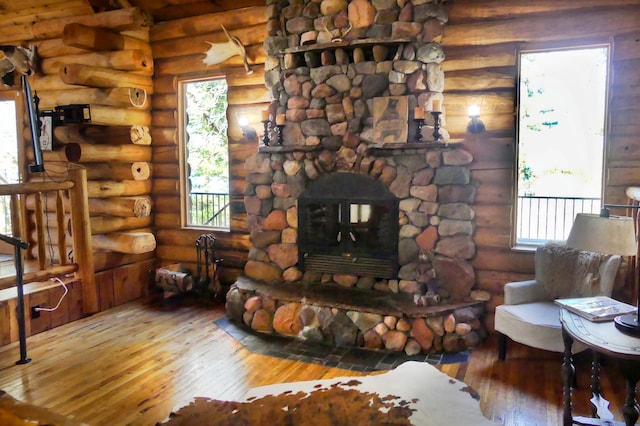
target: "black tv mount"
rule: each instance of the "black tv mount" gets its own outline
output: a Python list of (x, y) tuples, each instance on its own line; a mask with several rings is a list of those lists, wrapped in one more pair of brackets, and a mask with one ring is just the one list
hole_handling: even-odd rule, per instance
[(56, 106), (54, 110), (44, 110), (39, 113), (39, 117), (52, 117), (54, 126), (59, 126), (67, 124), (75, 124), (90, 123), (91, 119), (90, 104), (69, 104), (71, 105)]
[(29, 119), (33, 151), (34, 151), (34, 163), (29, 165), (29, 173), (35, 173), (44, 172), (44, 167), (42, 154), (41, 137), (43, 124), (40, 119), (45, 119), (50, 118), (51, 122), (48, 129), (50, 141), (53, 137), (53, 128), (57, 126), (75, 124), (90, 123), (91, 119), (90, 104), (74, 104), (57, 106), (52, 110), (39, 111), (39, 97), (33, 95), (28, 81), (25, 74), (22, 78), (23, 87), (25, 94)]

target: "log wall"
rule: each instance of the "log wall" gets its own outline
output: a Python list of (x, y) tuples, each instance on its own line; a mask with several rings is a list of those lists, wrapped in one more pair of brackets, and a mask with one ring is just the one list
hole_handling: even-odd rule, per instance
[[(475, 239), (478, 249), (474, 261), (478, 287), (492, 294), (488, 312), (503, 301), (503, 287), (506, 282), (527, 279), (533, 276), (533, 252), (512, 250), (511, 246), (516, 158), (515, 115), (518, 48), (530, 45), (544, 47), (608, 42), (612, 44), (612, 64), (609, 89), (608, 124), (606, 131), (606, 152), (604, 202), (626, 204), (625, 187), (640, 184), (640, 142), (636, 136), (640, 128), (640, 119), (637, 106), (640, 100), (640, 84), (637, 68), (640, 63), (640, 49), (638, 23), (640, 19), (640, 2), (636, 0), (612, 0), (605, 3), (593, 0), (538, 0), (534, 2), (521, 2), (497, 0), (455, 0), (446, 3), (450, 20), (445, 27), (442, 43), (447, 56), (442, 65), (445, 72), (445, 107), (447, 111), (447, 127), (454, 139), (465, 140), (465, 146), (473, 153), (472, 178), (477, 185)], [(466, 104), (481, 104), (481, 117), (488, 131), (479, 135), (466, 135), (467, 116)], [(492, 314), (487, 320), (492, 327)]]
[[(264, 81), (264, 67), (265, 55), (262, 44), (266, 35), (266, 6), (242, 8), (234, 11), (214, 13), (157, 23), (149, 33), (155, 65), (154, 90), (152, 101), (153, 197), (156, 235), (158, 244), (157, 257), (160, 264), (180, 263), (196, 273), (196, 240), (202, 233), (213, 234), (216, 239), (216, 256), (223, 259), (221, 281), (231, 284), (242, 271), (250, 246), (244, 212), (243, 193), (245, 182), (244, 160), (250, 155), (257, 151), (258, 141), (245, 139), (237, 120), (240, 115), (247, 117), (251, 127), (261, 134), (261, 111), (267, 107), (270, 100)], [(178, 135), (178, 79), (182, 77), (198, 77), (203, 76), (225, 76), (228, 84), (228, 124), (231, 213), (231, 228), (229, 232), (181, 228), (179, 182), (180, 177)], [(240, 57), (235, 56), (220, 64), (207, 66), (203, 61), (211, 43), (227, 42), (227, 38), (222, 30), (221, 24), (233, 35), (240, 38), (246, 48), (253, 73), (247, 74)]]
[[(131, 300), (146, 292), (149, 283), (147, 271), (153, 268), (155, 236), (151, 231), (151, 135), (149, 127), (151, 123), (150, 98), (152, 91), (153, 60), (149, 40), (149, 32), (152, 22), (151, 16), (141, 9), (131, 8), (95, 13), (86, 1), (71, 1), (41, 0), (35, 8), (17, 7), (18, 2), (1, 2), (0, 25), (0, 44), (31, 45), (36, 47), (40, 66), (37, 74), (28, 77), (32, 90), (40, 98), (40, 110), (52, 109), (56, 106), (72, 104), (90, 104), (91, 124), (57, 126), (54, 133), (53, 151), (44, 152), (45, 172), (37, 174), (22, 173), (25, 181), (54, 181), (65, 179), (71, 163), (81, 164), (86, 168), (89, 181), (87, 187), (91, 233), (86, 239), (94, 255), (94, 268), (97, 275), (95, 294), (109, 299), (96, 301), (101, 309)], [(24, 200), (28, 230), (24, 237), (32, 246), (25, 252), (27, 257), (40, 257), (46, 252), (46, 263), (58, 264), (60, 255), (70, 250), (58, 250), (59, 241), (46, 242), (47, 250), (37, 244), (31, 231), (35, 225), (33, 199), (27, 196)], [(25, 116), (20, 151), (28, 164), (33, 161), (28, 120)], [(67, 220), (59, 222), (49, 217), (45, 224), (52, 228), (64, 226), (68, 235), (75, 233)], [(68, 193), (62, 200), (66, 211), (73, 200)], [(47, 212), (54, 211), (53, 200), (44, 201)], [(29, 322), (37, 330), (45, 326), (35, 326), (34, 319)], [(41, 291), (31, 298), (44, 297)], [(96, 312), (83, 310), (80, 315)], [(70, 321), (78, 316), (63, 317)]]

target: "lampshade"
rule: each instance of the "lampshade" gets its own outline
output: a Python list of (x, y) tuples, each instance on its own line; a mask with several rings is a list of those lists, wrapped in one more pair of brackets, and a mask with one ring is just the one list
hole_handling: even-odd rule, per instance
[(616, 216), (604, 217), (594, 214), (578, 213), (576, 217), (568, 238), (566, 245), (571, 248), (588, 251), (627, 256), (635, 256), (637, 252), (637, 248), (635, 236), (634, 222), (631, 217)]

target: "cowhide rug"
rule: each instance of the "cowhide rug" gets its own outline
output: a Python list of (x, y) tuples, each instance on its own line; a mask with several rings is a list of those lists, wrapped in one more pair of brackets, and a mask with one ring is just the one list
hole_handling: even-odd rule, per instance
[(162, 425), (178, 426), (245, 425), (350, 425), (417, 425), (421, 426), (438, 425), (474, 426), (495, 425), (484, 417), (480, 411), (477, 394), (464, 383), (448, 376), (429, 364), (409, 361), (383, 374), (360, 377), (348, 377), (311, 381), (277, 384), (251, 389), (241, 401), (222, 401), (196, 397), (193, 402), (173, 413)]

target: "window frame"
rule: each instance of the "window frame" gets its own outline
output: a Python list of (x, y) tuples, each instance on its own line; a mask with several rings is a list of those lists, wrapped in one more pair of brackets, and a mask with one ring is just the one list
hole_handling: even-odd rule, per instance
[(596, 39), (539, 43), (522, 43), (518, 45), (515, 54), (516, 67), (517, 71), (515, 91), (515, 130), (514, 134), (515, 140), (515, 160), (513, 174), (513, 195), (510, 245), (513, 250), (520, 251), (535, 251), (537, 247), (550, 240), (537, 243), (518, 242), (518, 219), (520, 213), (518, 209), (520, 152), (520, 124), (521, 92), (520, 88), (522, 77), (522, 53), (528, 53), (576, 50), (603, 47), (607, 47), (607, 70), (605, 83), (603, 129), (601, 175), (600, 196), (601, 204), (604, 203), (606, 182), (608, 145), (609, 109), (611, 86), (613, 42), (608, 39), (597, 38)]
[[(206, 74), (186, 75), (177, 77), (178, 117), (177, 116), (178, 145), (179, 178), (180, 214), (180, 223), (181, 229), (187, 229), (204, 231), (231, 232), (231, 211), (229, 205), (229, 227), (220, 227), (188, 224), (188, 198), (191, 193), (188, 186), (189, 182), (188, 164), (186, 156), (187, 144), (187, 135), (185, 103), (185, 90), (186, 84), (215, 80), (225, 80), (227, 83), (227, 97), (228, 95), (228, 82), (227, 75), (223, 73), (204, 73)], [(227, 150), (229, 154), (229, 160), (227, 165), (229, 180), (229, 185), (231, 177), (230, 172), (229, 133), (228, 129), (230, 124), (227, 115)], [(228, 189), (230, 199), (230, 186)]]
[[(26, 124), (24, 119), (25, 113), (24, 97), (22, 87), (18, 85), (18, 87), (0, 90), (0, 101), (14, 101), (16, 116), (16, 137), (19, 181), (22, 183), (27, 175), (27, 163), (25, 143), (30, 143), (23, 138), (23, 130)], [(23, 143), (20, 141), (26, 141)]]

